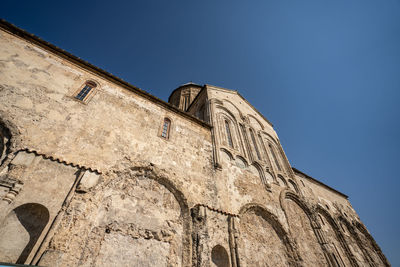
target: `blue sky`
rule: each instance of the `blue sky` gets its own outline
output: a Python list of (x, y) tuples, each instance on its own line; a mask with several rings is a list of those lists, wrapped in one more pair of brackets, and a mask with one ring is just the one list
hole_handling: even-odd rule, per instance
[(400, 228), (396, 226), (400, 219), (398, 192), (399, 185), (400, 145), (400, 0), (337, 0), (333, 1), (315, 0), (292, 1), (288, 0), (240, 1), (151, 1), (1, 1), (0, 17), (98, 66), (166, 101), (170, 92), (179, 85), (191, 81), (201, 84), (211, 84), (237, 90), (274, 124), (290, 162), (295, 167), (348, 195), (353, 206), (394, 267), (400, 266)]

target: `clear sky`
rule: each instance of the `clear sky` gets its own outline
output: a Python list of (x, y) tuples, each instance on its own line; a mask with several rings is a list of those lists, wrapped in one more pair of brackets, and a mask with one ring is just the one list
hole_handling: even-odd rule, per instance
[(400, 157), (400, 0), (301, 0), (225, 1), (219, 0), (185, 1), (8, 1), (2, 0), (0, 8), (0, 17), (145, 90), (166, 101), (170, 92), (179, 85), (191, 81), (200, 84), (210, 84), (237, 90), (274, 124), (290, 162), (295, 167), (348, 195), (353, 206), (394, 267), (400, 267), (400, 212), (398, 195), (400, 183), (399, 175)]

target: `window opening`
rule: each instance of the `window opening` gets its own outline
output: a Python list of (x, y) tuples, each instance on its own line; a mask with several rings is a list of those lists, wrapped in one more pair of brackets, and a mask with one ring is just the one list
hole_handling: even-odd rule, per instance
[(229, 124), (227, 120), (225, 120), (225, 125), (227, 137), (227, 140), (230, 147), (233, 148), (233, 145), (231, 133)]
[(164, 118), (164, 120), (161, 136), (166, 139), (170, 138), (169, 137), (169, 131), (171, 122), (170, 120), (166, 118), (165, 120)]
[(259, 151), (258, 148), (254, 134), (253, 130), (251, 129), (250, 128), (250, 133), (252, 140), (257, 156), (259, 160), (261, 160), (261, 156)]
[(269, 147), (271, 151), (274, 161), (279, 171), (281, 171), (281, 167), (275, 154), (274, 150), (271, 145), (270, 143), (269, 146)]
[(81, 101), (84, 101), (85, 99), (91, 91), (92, 89), (96, 87), (96, 84), (92, 82), (87, 82), (77, 95), (76, 94), (75, 98)]

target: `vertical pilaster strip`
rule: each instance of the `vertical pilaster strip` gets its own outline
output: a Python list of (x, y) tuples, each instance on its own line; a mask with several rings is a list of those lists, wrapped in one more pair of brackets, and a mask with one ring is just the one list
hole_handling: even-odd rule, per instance
[(213, 144), (213, 153), (214, 163), (214, 167), (218, 169), (222, 167), (221, 166), (219, 156), (219, 152), (218, 150), (219, 146), (219, 142), (217, 137), (216, 136), (216, 127), (217, 123), (216, 122), (214, 110), (215, 110), (215, 100), (210, 98), (208, 107), (209, 107), (210, 120), (210, 124), (212, 125), (211, 131), (211, 135)]

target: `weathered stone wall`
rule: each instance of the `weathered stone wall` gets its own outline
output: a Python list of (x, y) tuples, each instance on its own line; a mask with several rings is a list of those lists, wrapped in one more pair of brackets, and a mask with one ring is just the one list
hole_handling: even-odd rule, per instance
[[(213, 86), (196, 86), (196, 92), (203, 88), (188, 113), (200, 119), (200, 121), (155, 98), (139, 91), (77, 59), (72, 59), (60, 50), (57, 54), (46, 44), (20, 32), (19, 37), (7, 31), (0, 31), (0, 232), (0, 261), (56, 266), (271, 266), (389, 266), (388, 262), (372, 238), (363, 226), (346, 196), (299, 172), (293, 171), (272, 125), (236, 92)], [(96, 85), (87, 101), (78, 101), (73, 96), (89, 80)], [(165, 117), (171, 122), (167, 138), (162, 138), (162, 128)], [(181, 98), (175, 97), (172, 102), (182, 105)], [(227, 123), (231, 136), (229, 141)]]

